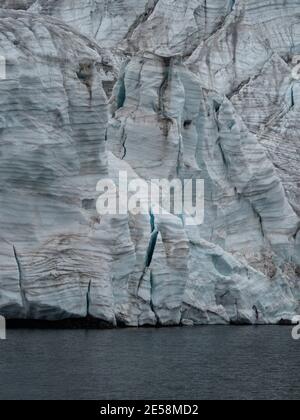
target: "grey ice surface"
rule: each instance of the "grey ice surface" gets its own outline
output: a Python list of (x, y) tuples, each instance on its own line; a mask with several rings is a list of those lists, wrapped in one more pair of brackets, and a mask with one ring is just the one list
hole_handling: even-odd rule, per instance
[[(222, 324), (234, 323), (265, 324), (291, 320), (299, 311), (300, 247), (300, 83), (293, 70), (300, 50), (300, 3), (292, 0), (98, 0), (61, 0), (11, 1), (0, 1), (0, 55), (6, 59), (6, 78), (0, 81), (0, 314), (8, 317), (53, 320), (91, 315), (114, 326), (120, 323), (128, 326)], [(152, 217), (127, 215), (115, 217), (101, 217), (96, 213), (97, 183), (103, 177), (116, 178), (119, 170), (126, 170), (131, 178), (202, 178), (205, 182), (205, 222), (197, 228), (186, 226), (181, 218), (170, 214), (154, 219), (157, 238), (153, 249)]]

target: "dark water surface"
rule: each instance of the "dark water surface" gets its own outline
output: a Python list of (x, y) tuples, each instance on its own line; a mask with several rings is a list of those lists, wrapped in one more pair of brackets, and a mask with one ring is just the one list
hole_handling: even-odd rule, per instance
[(300, 341), (291, 340), (291, 327), (203, 327), (198, 328), (147, 329), (135, 330), (58, 330), (9, 330), (7, 340), (0, 342), (0, 399), (173, 399), (300, 399)]

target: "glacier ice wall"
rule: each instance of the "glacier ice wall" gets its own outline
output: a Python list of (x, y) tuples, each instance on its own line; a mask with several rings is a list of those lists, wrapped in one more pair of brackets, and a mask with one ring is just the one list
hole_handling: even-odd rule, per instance
[[(0, 313), (10, 318), (57, 319), (92, 316), (115, 326), (224, 324), (229, 323), (274, 323), (292, 319), (299, 309), (300, 247), (300, 192), (298, 111), (300, 100), (299, 82), (293, 71), (300, 48), (300, 5), (294, 0), (167, 0), (129, 1), (37, 0), (25, 2), (4, 1), (0, 3), (0, 54), (7, 59), (7, 78), (0, 81), (0, 202)], [(130, 178), (201, 178), (205, 180), (205, 220), (202, 226), (191, 228), (174, 215), (99, 217), (96, 211), (96, 185), (101, 176), (118, 180), (119, 170), (126, 170)]]

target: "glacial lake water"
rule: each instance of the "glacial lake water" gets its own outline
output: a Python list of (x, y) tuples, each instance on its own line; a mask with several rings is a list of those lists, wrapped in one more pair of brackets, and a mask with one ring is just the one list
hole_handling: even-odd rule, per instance
[(94, 330), (8, 330), (6, 341), (0, 341), (0, 399), (90, 399), (94, 400), (121, 399), (172, 399), (300, 399), (300, 341), (294, 341), (291, 336), (291, 327), (216, 327), (156, 329)]

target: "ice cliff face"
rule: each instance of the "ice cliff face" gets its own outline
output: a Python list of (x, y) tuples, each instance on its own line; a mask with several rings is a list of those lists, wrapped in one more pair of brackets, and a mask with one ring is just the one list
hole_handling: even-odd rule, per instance
[[(0, 23), (0, 55), (6, 58), (6, 79), (0, 81), (0, 242), (0, 314), (12, 318), (55, 319), (92, 316), (113, 325), (122, 324), (130, 326), (223, 323), (272, 323), (292, 319), (299, 309), (300, 249), (300, 203), (299, 138), (300, 86), (295, 67), (300, 48), (300, 4), (291, 0), (231, 0), (65, 1), (38, 0), (33, 2), (1, 2)], [(182, 218), (166, 215), (100, 217), (96, 211), (96, 184), (103, 176), (117, 180), (120, 169), (127, 171), (129, 178), (201, 178), (205, 180), (205, 223), (197, 228), (186, 226)], [(7, 8), (29, 9), (18, 13)]]

